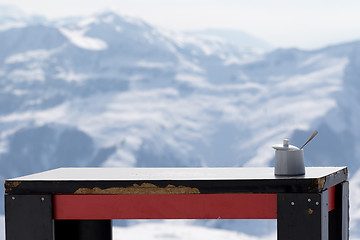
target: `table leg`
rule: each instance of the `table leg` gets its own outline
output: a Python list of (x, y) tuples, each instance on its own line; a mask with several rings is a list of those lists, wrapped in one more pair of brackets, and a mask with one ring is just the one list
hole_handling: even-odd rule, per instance
[(328, 240), (328, 196), (327, 191), (320, 193), (310, 193), (278, 194), (277, 215), (277, 236), (278, 240)]
[(112, 240), (112, 220), (55, 220), (55, 240)]
[(5, 214), (6, 236), (6, 240), (53, 240), (53, 231), (52, 208), (52, 199), (51, 195), (5, 195)]
[(335, 186), (335, 209), (329, 212), (329, 240), (349, 240), (349, 183), (346, 181)]

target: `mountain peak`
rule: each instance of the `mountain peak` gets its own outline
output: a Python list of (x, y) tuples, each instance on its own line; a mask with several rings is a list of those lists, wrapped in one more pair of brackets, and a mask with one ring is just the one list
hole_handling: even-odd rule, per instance
[(104, 23), (111, 24), (117, 24), (126, 23), (131, 25), (144, 26), (149, 25), (146, 23), (141, 19), (134, 17), (121, 14), (111, 9), (105, 9), (99, 12), (92, 15), (100, 21)]
[(24, 19), (28, 17), (26, 13), (25, 13), (19, 8), (15, 6), (11, 5), (0, 5), (0, 21), (4, 19), (11, 19), (15, 20)]
[(103, 18), (106, 17), (104, 18), (109, 17), (120, 17), (120, 14), (119, 14), (113, 10), (111, 9), (104, 9), (94, 14), (95, 16)]
[(29, 15), (24, 12), (19, 8), (15, 6), (11, 5), (0, 5), (0, 31), (3, 31), (11, 28), (15, 28), (24, 27), (30, 25), (42, 24), (47, 23), (47, 19), (45, 17), (36, 15)]

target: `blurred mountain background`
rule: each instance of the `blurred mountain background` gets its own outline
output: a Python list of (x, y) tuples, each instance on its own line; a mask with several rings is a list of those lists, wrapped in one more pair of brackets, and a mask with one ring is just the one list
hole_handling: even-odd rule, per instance
[[(293, 145), (301, 146), (316, 128), (320, 133), (305, 149), (306, 166), (348, 166), (350, 174), (351, 210), (351, 239), (360, 238), (360, 174), (360, 78), (360, 41), (344, 43), (315, 50), (285, 49), (275, 49), (269, 44), (244, 32), (212, 29), (202, 31), (181, 33), (168, 31), (151, 25), (140, 19), (123, 16), (111, 11), (105, 11), (89, 16), (50, 20), (40, 16), (29, 16), (14, 7), (0, 6), (0, 180), (60, 167), (92, 166), (115, 167), (246, 167), (273, 166), (274, 152), (271, 145), (281, 142), (283, 138), (290, 138)], [(184, 221), (184, 225), (190, 232), (190, 224), (241, 232), (251, 239), (274, 239), (274, 221), (243, 221), (239, 220), (205, 221)], [(135, 228), (141, 221), (118, 223)], [(166, 234), (155, 239), (167, 239)]]

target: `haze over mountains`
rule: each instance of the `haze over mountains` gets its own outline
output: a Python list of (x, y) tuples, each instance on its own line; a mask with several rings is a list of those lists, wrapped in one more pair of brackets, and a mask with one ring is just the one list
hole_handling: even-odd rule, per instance
[[(180, 34), (158, 29), (138, 19), (121, 16), (113, 12), (103, 12), (91, 16), (50, 21), (40, 17), (29, 17), (14, 9), (10, 11), (1, 7), (0, 24), (0, 179), (4, 179), (64, 166), (151, 167), (169, 167), (272, 166), (274, 153), (271, 145), (281, 142), (283, 138), (289, 137), (293, 145), (300, 146), (316, 128), (320, 134), (305, 149), (306, 166), (348, 166), (350, 171), (352, 232), (353, 236), (359, 236), (360, 201), (356, 200), (360, 192), (359, 160), (360, 154), (360, 42), (346, 43), (313, 51), (304, 51), (297, 49), (278, 49), (262, 54), (251, 49), (240, 48), (221, 39), (205, 35)], [(219, 224), (205, 223), (219, 228), (236, 229), (236, 225), (225, 221)]]

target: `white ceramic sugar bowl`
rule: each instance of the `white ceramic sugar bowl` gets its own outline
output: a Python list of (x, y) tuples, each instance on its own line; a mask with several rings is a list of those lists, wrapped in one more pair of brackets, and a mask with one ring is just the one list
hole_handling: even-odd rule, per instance
[(282, 176), (303, 175), (305, 174), (304, 155), (303, 149), (299, 149), (298, 147), (288, 144), (290, 143), (288, 139), (284, 139), (283, 144), (275, 145), (271, 146), (276, 150), (275, 153), (275, 175)]

